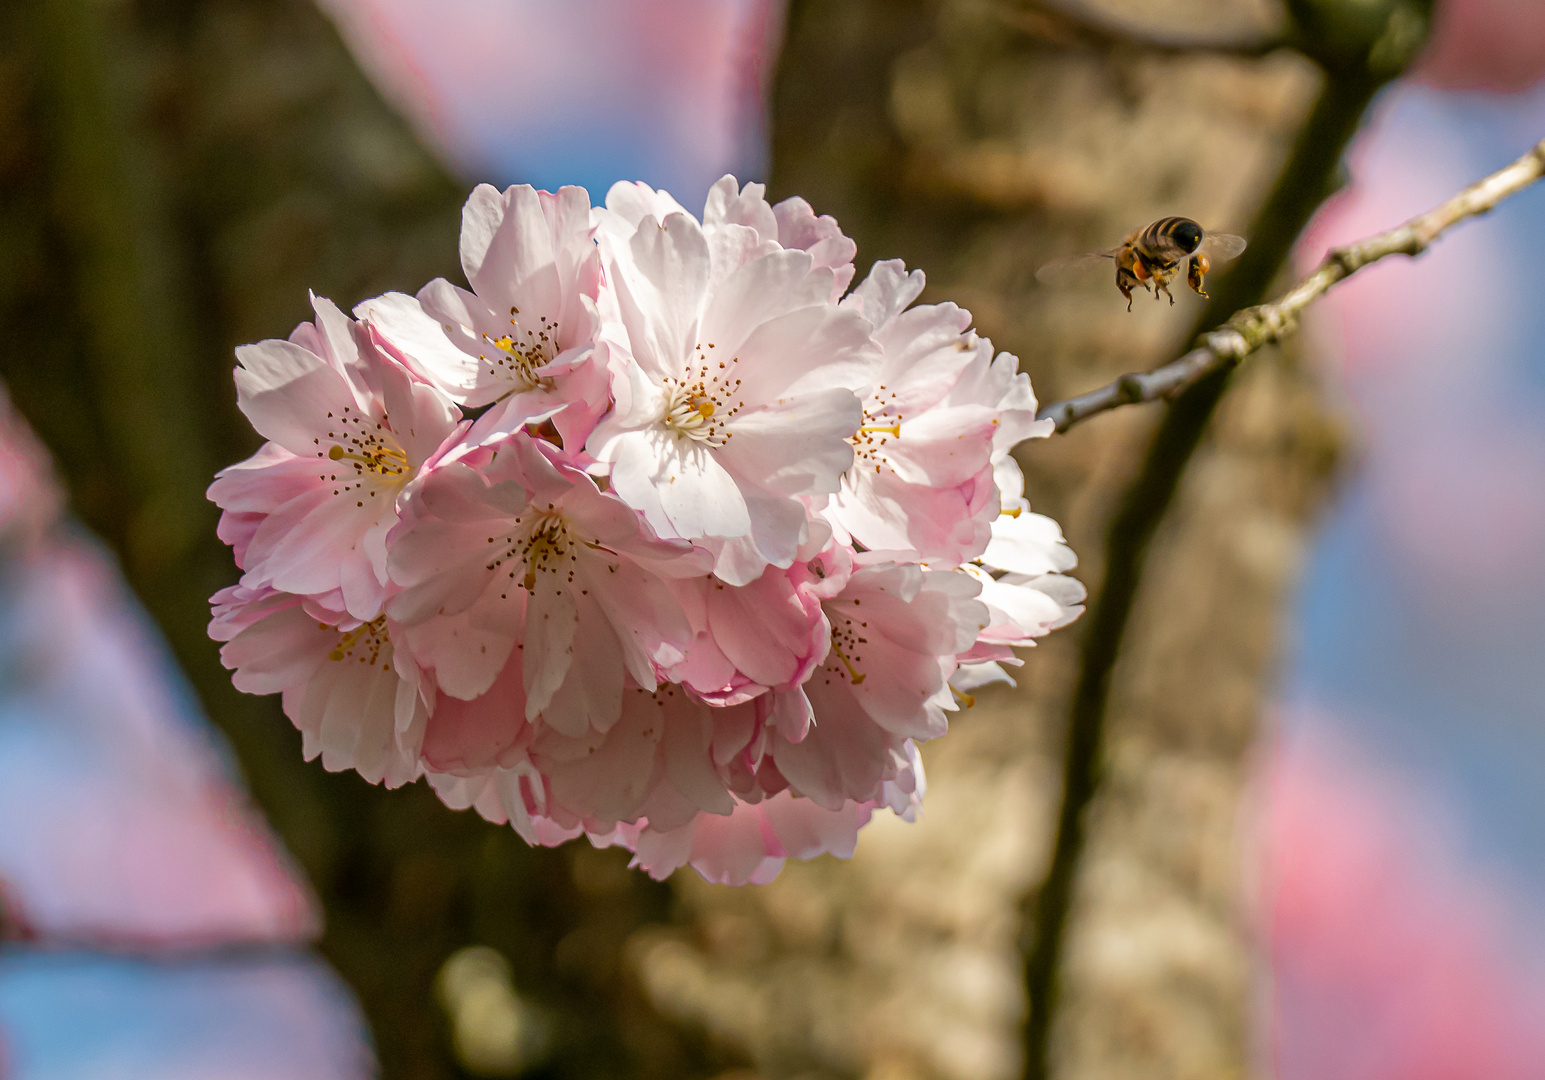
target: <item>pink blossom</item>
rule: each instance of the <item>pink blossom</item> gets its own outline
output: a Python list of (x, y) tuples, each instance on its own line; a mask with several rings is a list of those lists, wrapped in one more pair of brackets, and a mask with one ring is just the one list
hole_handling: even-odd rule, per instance
[(254, 694), (282, 693), (283, 709), (303, 735), (303, 753), (308, 761), (320, 756), (329, 771), (356, 770), (369, 781), (395, 788), (419, 776), (419, 749), (428, 715), (415, 669), (396, 653), (391, 625), (383, 614), (367, 622), (319, 606), (315, 602), (268, 588), (252, 589), (238, 584), (215, 595), (210, 637), (225, 643), (221, 650), (222, 663), (233, 670), (236, 688)]
[[(241, 406), (271, 442), (212, 486), (243, 580), (217, 596), (212, 632), (241, 690), (281, 694), (309, 755), (393, 785), (424, 775), (445, 802), (512, 825), (529, 843), (623, 844), (657, 878), (689, 864), (714, 882), (767, 881), (788, 858), (851, 854), (859, 829), (879, 807), (914, 818), (925, 787), (916, 743), (944, 734), (949, 714), (1018, 661), (1013, 651), (1077, 616), (1084, 596), (1058, 525), (1031, 511), (1011, 448), (1050, 430), (1016, 361), (970, 331), (970, 315), (952, 304), (916, 305), (923, 274), (883, 262), (848, 296), (854, 243), (800, 199), (769, 206), (762, 187), (725, 177), (710, 192), (701, 224), (663, 191), (622, 183), (592, 212), (582, 191), (476, 190), (464, 213), (462, 253), (472, 292), (435, 281), (415, 298), (394, 294), (359, 305), (359, 325), (319, 300), (317, 325), (240, 352)], [(456, 403), (483, 416), (457, 424)]]
[(513, 430), (550, 414), (570, 451), (578, 451), (607, 403), (607, 376), (593, 349), (600, 324), (595, 302), (601, 278), (600, 255), (592, 239), (589, 199), (583, 187), (563, 187), (555, 194), (520, 185), (501, 193), (486, 183), (475, 188), (464, 209), (460, 251), (471, 292), (438, 278), (413, 297), (394, 292), (361, 304), (355, 313), (371, 323), (392, 350), (459, 404), (472, 408), (493, 405), (470, 438)]
[(741, 189), (733, 176), (724, 176), (710, 188), (703, 219), (706, 228), (729, 224), (753, 228), (762, 240), (773, 241), (783, 248), (806, 251), (811, 255), (814, 266), (833, 270), (832, 290), (828, 299), (837, 300), (850, 284), (855, 272), (852, 260), (856, 252), (856, 244), (842, 233), (835, 219), (827, 215), (816, 215), (807, 201), (793, 196), (773, 206), (765, 201), (765, 185), (750, 182)]
[(768, 567), (755, 581), (743, 586), (730, 585), (711, 575), (679, 583), (677, 589), (695, 633), (685, 661), (671, 671), (671, 677), (688, 685), (698, 696), (715, 705), (730, 705), (749, 700), (771, 689), (785, 689), (802, 684), (825, 657), (829, 646), (829, 631), (820, 601), (840, 591), (851, 571), (851, 553), (837, 545), (810, 543), (802, 546), (791, 568)]
[[(734, 806), (731, 785), (751, 790), (736, 774), (746, 772), (749, 745), (761, 730), (754, 705), (710, 709), (671, 683), (648, 690), (631, 684), (620, 697), (618, 718), (603, 732), (592, 728), (572, 736), (550, 725), (529, 723), (508, 709), (497, 710), (514, 736), (495, 762), (459, 761), (431, 771), (431, 782), (452, 805), (476, 805), (485, 816), (510, 821), (529, 842), (543, 843), (546, 837), (569, 838), (582, 830), (600, 836), (648, 817), (676, 829), (700, 813), (728, 815)], [(438, 730), (444, 709), (437, 706), (425, 740), (426, 756), (435, 757), (447, 734)], [(758, 745), (754, 764), (761, 764), (762, 748)], [(511, 695), (519, 692), (514, 679), (509, 681)]]
[(403, 588), (387, 605), (392, 618), (414, 626), (406, 639), (416, 658), (451, 696), (473, 698), (487, 691), (515, 647), (520, 647), (525, 716), (574, 736), (609, 729), (618, 718), (625, 674), (652, 690), (659, 670), (681, 662), (691, 634), (687, 619), (665, 582), (667, 577), (698, 575), (706, 569), (705, 560), (688, 542), (655, 538), (631, 509), (596, 484), (550, 444), (519, 431), (431, 470), (405, 499), (403, 523), (391, 538), (391, 576)]
[(846, 858), (853, 852), (858, 830), (881, 805), (913, 821), (925, 787), (921, 762), (911, 741), (900, 742), (873, 799), (827, 808), (790, 790), (768, 751), (772, 744), (756, 704), (711, 709), (677, 687), (663, 686), (653, 693), (632, 687), (625, 696), (622, 717), (610, 731), (576, 740), (550, 729), (495, 769), (459, 775), (430, 772), (430, 781), (449, 806), (474, 807), (492, 821), (509, 823), (530, 843), (557, 844), (586, 833), (598, 846), (623, 845), (637, 854), (633, 863), (659, 878), (688, 863), (712, 881), (734, 884), (771, 880), (788, 857), (805, 859), (827, 852)]
[(1021, 439), (1050, 430), (1035, 421), (1036, 403), (1027, 377), (1019, 373), (1017, 360), (1005, 353), (994, 359), (991, 343), (969, 331), (971, 314), (950, 303), (909, 307), (925, 286), (921, 270), (908, 274), (900, 261), (881, 262), (842, 304), (875, 323), (875, 341), (884, 353), (872, 388), (863, 403), (863, 423), (853, 440), (856, 458), (825, 511), (839, 538), (875, 550), (909, 553), (919, 559), (955, 565), (981, 554), (999, 510), (993, 462)]
[(396, 496), (452, 433), (458, 418), (450, 401), (375, 348), (356, 325), (326, 299), (313, 298), (318, 322), (299, 325), (288, 341), (270, 340), (236, 350), (240, 364), (235, 373), (239, 407), (269, 443), (246, 461), (220, 471), (208, 494), (224, 511), (219, 534), (235, 546), (247, 589), (269, 588), (300, 595), (338, 594), (337, 607), (366, 622), (379, 616), (386, 589), (386, 535), (396, 522)]
[(1033, 645), (1035, 639), (1071, 622), (1081, 614), (1086, 593), (1081, 583), (1070, 577), (1059, 574), (1004, 574), (995, 578), (981, 567), (974, 565), (964, 569), (982, 585), (980, 598), (988, 610), (990, 622), (978, 639), (983, 643), (1023, 646)]
[[(700, 814), (686, 825), (664, 832), (647, 823), (636, 829), (619, 828), (615, 835), (598, 840), (619, 843), (635, 852), (633, 863), (658, 881), (688, 864), (710, 882), (728, 885), (765, 884), (775, 878), (788, 858), (808, 860), (824, 853), (848, 859), (856, 848), (858, 831), (869, 822), (875, 809), (887, 805), (899, 815), (913, 821), (923, 791), (921, 763), (916, 761), (916, 773), (892, 785), (897, 799), (882, 803), (848, 802), (833, 811), (785, 791), (758, 803), (738, 802), (729, 817)], [(900, 783), (907, 783), (912, 790), (902, 791)]]
[(989, 568), (1028, 575), (1066, 572), (1077, 566), (1077, 557), (1068, 546), (1056, 521), (1044, 515), (1033, 513), (1024, 495), (1024, 476), (1013, 458), (1004, 458), (994, 466), (995, 482), (1000, 493), (1001, 512), (990, 525), (991, 539), (977, 560)]
[(1006, 457), (994, 467), (1004, 509), (991, 523), (991, 538), (982, 555), (965, 569), (983, 583), (981, 599), (988, 606), (992, 622), (979, 639), (984, 642), (1012, 645), (1031, 645), (1035, 639), (1074, 620), (1082, 611), (1086, 594), (1082, 584), (1065, 574), (1076, 566), (1077, 558), (1064, 539), (1060, 526), (1050, 517), (1032, 512), (1023, 495), (1023, 475), (1014, 460)]
[(1082, 612), (1086, 592), (1082, 584), (1064, 573), (1078, 562), (1054, 519), (1031, 512), (1023, 494), (1023, 476), (1016, 462), (1006, 455), (993, 467), (1003, 509), (990, 525), (991, 538), (983, 554), (960, 569), (981, 584), (980, 598), (989, 611), (989, 624), (980, 634), (975, 648), (960, 657), (962, 667), (951, 679), (951, 685), (963, 695), (995, 682), (1014, 683), (1000, 664), (1019, 665), (1008, 646), (1032, 646), (1036, 639), (1076, 619)]
[(787, 567), (809, 534), (808, 511), (801, 497), (830, 495), (854, 458), (848, 440), (859, 426), (861, 410), (855, 390), (865, 388), (876, 356), (865, 319), (830, 302), (837, 276), (804, 251), (789, 250), (751, 226), (724, 221), (704, 227), (662, 195), (640, 185), (616, 185), (599, 215), (598, 237), (607, 270), (608, 311), (614, 309), (613, 412), (599, 423), (587, 446), (610, 471), (611, 487), (661, 534), (702, 541), (717, 551), (716, 575), (732, 584), (747, 584), (769, 564)]
[(988, 620), (987, 608), (977, 598), (979, 584), (967, 575), (863, 558), (839, 593), (821, 603), (830, 631), (830, 650), (823, 663), (802, 686), (776, 694), (772, 722), (780, 737), (773, 742), (773, 758), (792, 790), (832, 810), (849, 801), (879, 800), (884, 783), (895, 778), (908, 739), (932, 739), (946, 732), (947, 713), (957, 708), (948, 681), (957, 666), (956, 656), (970, 651)]

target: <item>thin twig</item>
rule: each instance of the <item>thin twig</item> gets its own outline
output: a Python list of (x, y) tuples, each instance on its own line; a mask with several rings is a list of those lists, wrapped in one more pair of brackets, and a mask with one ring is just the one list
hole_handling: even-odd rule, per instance
[(1063, 45), (1079, 44), (1106, 49), (1125, 48), (1163, 55), (1217, 54), (1249, 58), (1257, 58), (1294, 45), (1294, 40), (1285, 33), (1262, 32), (1207, 36), (1173, 32), (1137, 26), (1106, 14), (1076, 0), (1020, 0), (1012, 6), (998, 6), (993, 10), (1001, 22), (1016, 30), (1052, 40)]
[(1314, 272), (1275, 302), (1239, 311), (1226, 325), (1203, 336), (1200, 346), (1173, 362), (1149, 372), (1126, 374), (1105, 386), (1044, 408), (1039, 417), (1053, 419), (1059, 433), (1090, 417), (1124, 405), (1171, 398), (1215, 371), (1234, 366), (1256, 351), (1295, 331), (1301, 312), (1337, 284), (1371, 264), (1392, 255), (1420, 256), (1442, 233), (1461, 222), (1484, 214), (1545, 176), (1545, 143), (1544, 139), (1516, 162), (1468, 187), (1439, 206), (1394, 228), (1349, 246), (1332, 250)]

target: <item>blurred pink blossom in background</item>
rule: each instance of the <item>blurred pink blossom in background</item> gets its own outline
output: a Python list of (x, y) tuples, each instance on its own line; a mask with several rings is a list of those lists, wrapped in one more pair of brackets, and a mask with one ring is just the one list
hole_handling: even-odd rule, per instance
[[(1339, 289), (1314, 311), (1310, 327), (1330, 361), (1328, 377), (1358, 419), (1354, 466), (1306, 574), (1278, 739), (1265, 790), (1264, 910), (1274, 978), (1272, 1053), (1282, 1080), (1535, 1076), (1545, 1067), (1545, 951), (1536, 928), (1545, 912), (1545, 847), (1538, 839), (1545, 810), (1545, 714), (1545, 413), (1545, 368), (1538, 345), (1545, 315), (1534, 302), (1536, 257), (1545, 228), (1540, 192), (1530, 192), (1514, 204), (1445, 238), (1420, 261), (1391, 261)], [(1382, 96), (1349, 155), (1350, 184), (1321, 213), (1300, 245), (1299, 269), (1307, 269), (1330, 247), (1396, 225), (1513, 158), (1545, 132), (1545, 92), (1502, 97), (1437, 90), (1436, 86), (1520, 90), (1545, 75), (1545, 5), (1528, 0), (1453, 0), (1439, 4), (1437, 32), (1419, 82), (1396, 85)]]
[(1461, 857), (1452, 825), (1434, 801), (1333, 731), (1338, 718), (1317, 717), (1277, 742), (1265, 780), (1264, 855), (1275, 1022), (1270, 1053), (1278, 1080), (1452, 1080), (1464, 1077), (1515, 1080), (1538, 1076), (1545, 1059), (1545, 969), (1520, 961), (1510, 933), (1522, 912), (1511, 910), (1486, 868)]
[[(1423, 260), (1394, 260), (1336, 290), (1315, 312), (1362, 425), (1360, 469), (1383, 522), (1386, 542), (1402, 556), (1402, 571), (1422, 576), (1433, 588), (1485, 589), (1494, 595), (1511, 595), (1518, 575), (1545, 567), (1545, 430), (1535, 409), (1509, 390), (1525, 362), (1518, 311), (1527, 310), (1534, 282), (1517, 260), (1528, 255), (1526, 241), (1512, 249), (1505, 231), (1479, 225), (1450, 234)], [(1300, 243), (1300, 268), (1306, 270), (1329, 248), (1380, 231), (1437, 204), (1491, 166), (1468, 147), (1459, 131), (1421, 118), (1420, 110), (1444, 96), (1410, 88), (1384, 99), (1351, 153), (1352, 185), (1325, 208)], [(1545, 107), (1532, 112), (1545, 122)]]
[(230, 763), (151, 625), (100, 550), (57, 518), (62, 501), (43, 451), (0, 395), (0, 823), (0, 916), (22, 943), (0, 941), (0, 1074), (25, 1080), (110, 1076), (124, 1080), (220, 1077), (224, 1080), (361, 1080), (374, 1072), (368, 1037), (347, 989), (304, 948), (320, 929), (312, 896), (242, 790)]
[(1436, 5), (1432, 42), (1416, 74), (1433, 85), (1451, 89), (1479, 89), (1503, 92), (1519, 91), (1534, 85), (1545, 73), (1545, 5), (1538, 0), (1440, 0)]
[(552, 190), (565, 183), (581, 183), (598, 203), (614, 180), (635, 177), (668, 190), (687, 206), (698, 205), (712, 182), (728, 171), (746, 179), (760, 179), (765, 162), (763, 101), (781, 36), (784, 0), (568, 0), (438, 0), (321, 0), (370, 74), (427, 138), (478, 180), (527, 182)]
[(62, 545), (11, 571), (24, 579), (6, 607), (4, 622), (7, 694), (0, 711), (0, 881), (4, 881), (10, 915), (34, 937), (52, 942), (166, 946), (305, 941), (318, 929), (312, 900), (245, 796), (231, 781), (229, 770), (182, 687), (164, 677), (170, 661), (101, 556), (89, 544)]
[(0, 396), (0, 536), (9, 538), (0, 567), (0, 833), (0, 889), (9, 919), (34, 937), (51, 942), (168, 946), (304, 941), (318, 930), (313, 901), (240, 788), (159, 639), (95, 546), (64, 531), (56, 519), (62, 501), (42, 449)]

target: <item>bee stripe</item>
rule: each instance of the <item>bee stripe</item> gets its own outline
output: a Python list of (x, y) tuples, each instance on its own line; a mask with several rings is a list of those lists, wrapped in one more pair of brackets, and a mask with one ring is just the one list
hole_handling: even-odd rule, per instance
[(1179, 216), (1167, 216), (1152, 223), (1140, 233), (1134, 245), (1148, 262), (1167, 265), (1175, 261), (1174, 253), (1184, 254), (1184, 248), (1172, 237), (1181, 226), (1193, 226), (1200, 232), (1200, 226), (1191, 219)]

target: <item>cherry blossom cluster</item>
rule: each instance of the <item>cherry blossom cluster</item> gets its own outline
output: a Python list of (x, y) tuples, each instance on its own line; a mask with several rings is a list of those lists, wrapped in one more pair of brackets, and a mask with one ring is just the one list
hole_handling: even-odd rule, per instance
[(800, 198), (769, 205), (760, 186), (725, 178), (712, 188), (701, 222), (662, 191), (622, 182), (595, 208), (583, 189), (476, 188), (465, 207), (460, 248), (469, 291), (444, 280), (366, 301), (350, 315), (314, 297), (315, 322), (237, 352), (238, 404), (267, 443), (253, 457), (221, 472), (209, 490), (243, 577), (214, 598), (212, 632), (240, 690), (280, 695), (310, 757), (391, 786), (426, 777), (446, 802), (510, 824), (530, 843), (555, 844), (586, 833), (594, 844), (622, 844), (657, 878), (688, 863), (715, 882), (768, 881), (789, 857), (852, 853), (858, 829), (881, 807), (912, 820), (925, 786), (916, 743), (944, 734), (948, 716), (1016, 661), (1012, 650), (1077, 616), (1083, 596), (1058, 525), (1030, 511), (1010, 448), (1051, 431), (1016, 360), (971, 331), (969, 314), (952, 304), (916, 305), (924, 275), (883, 261), (852, 291), (854, 243)]

